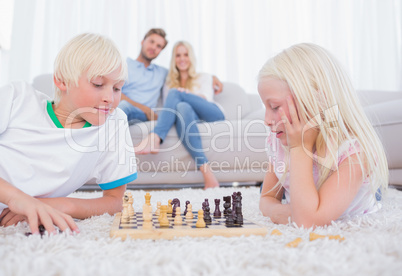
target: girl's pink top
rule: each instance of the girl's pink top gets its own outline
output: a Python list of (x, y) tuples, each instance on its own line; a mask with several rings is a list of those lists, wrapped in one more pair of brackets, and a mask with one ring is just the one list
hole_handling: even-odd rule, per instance
[[(347, 216), (351, 216), (374, 212), (381, 208), (381, 204), (377, 200), (371, 189), (370, 182), (370, 178), (366, 177), (363, 182), (357, 194), (346, 211), (342, 214), (340, 218)], [(273, 166), (275, 174), (280, 181), (285, 172), (285, 150), (281, 144), (280, 140), (273, 135), (268, 135), (266, 147), (269, 161)], [(360, 151), (359, 142), (355, 139), (346, 141), (339, 147), (338, 154), (338, 166), (348, 157)], [(288, 160), (288, 169), (285, 180), (282, 183), (287, 203), (290, 203), (291, 199), (290, 190), (290, 176), (289, 171), (291, 167), (290, 160)], [(313, 163), (313, 177), (315, 185), (318, 191), (318, 185), (319, 173), (317, 163), (315, 160)]]

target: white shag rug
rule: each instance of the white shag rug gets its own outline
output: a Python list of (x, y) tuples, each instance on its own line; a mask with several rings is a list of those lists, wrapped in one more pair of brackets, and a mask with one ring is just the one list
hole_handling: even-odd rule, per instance
[[(343, 235), (346, 240), (342, 242), (326, 239), (308, 241), (309, 233), (314, 230), (298, 228), (293, 225), (275, 225), (258, 212), (259, 189), (255, 187), (243, 188), (218, 188), (205, 191), (198, 189), (188, 189), (151, 192), (153, 204), (177, 197), (183, 202), (190, 200), (193, 205), (193, 210), (198, 210), (204, 198), (214, 199), (229, 195), (236, 191), (241, 191), (243, 196), (243, 217), (265, 225), (268, 230), (268, 236), (195, 238), (185, 237), (172, 240), (128, 240), (113, 239), (109, 237), (109, 231), (114, 217), (106, 214), (77, 222), (81, 232), (77, 235), (60, 234), (53, 236), (24, 236), (28, 228), (25, 222), (14, 227), (0, 228), (0, 275), (167, 275), (340, 275), (402, 275), (402, 192), (394, 189), (389, 190), (382, 209), (377, 213), (342, 221), (333, 222), (331, 226), (318, 228), (313, 231), (319, 234)], [(138, 212), (144, 203), (145, 191), (131, 191), (134, 197), (134, 207)], [(101, 192), (77, 192), (72, 197), (89, 198), (100, 196)], [(289, 248), (284, 245), (300, 236), (303, 240), (297, 248)], [(278, 229), (284, 234), (280, 236), (269, 235), (273, 229)]]

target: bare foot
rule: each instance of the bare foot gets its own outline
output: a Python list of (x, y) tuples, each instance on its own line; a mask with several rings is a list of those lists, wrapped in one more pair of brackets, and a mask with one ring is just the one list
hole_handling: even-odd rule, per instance
[(136, 146), (135, 145), (135, 150), (136, 154), (141, 155), (149, 154), (150, 153), (155, 154), (159, 152), (160, 141), (161, 141), (159, 136), (156, 134), (152, 132)]
[(219, 183), (212, 171), (208, 163), (204, 163), (200, 168), (200, 170), (203, 174), (204, 180), (204, 189), (213, 188), (219, 187)]

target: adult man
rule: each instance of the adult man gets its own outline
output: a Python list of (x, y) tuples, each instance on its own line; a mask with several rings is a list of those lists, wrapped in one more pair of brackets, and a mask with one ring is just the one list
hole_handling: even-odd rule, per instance
[[(151, 63), (167, 45), (166, 34), (163, 29), (154, 28), (147, 32), (141, 44), (141, 50), (139, 55), (136, 60), (127, 57), (128, 73), (128, 79), (122, 89), (121, 101), (119, 107), (126, 113), (129, 122), (133, 123), (141, 121), (156, 120), (158, 115), (152, 109), (156, 107), (168, 72), (166, 68)], [(220, 93), (222, 90), (222, 83), (214, 76), (213, 85), (215, 89), (215, 93)]]

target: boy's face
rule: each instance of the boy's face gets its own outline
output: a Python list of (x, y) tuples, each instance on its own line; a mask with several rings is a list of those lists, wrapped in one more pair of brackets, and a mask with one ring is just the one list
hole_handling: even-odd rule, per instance
[(290, 88), (286, 82), (281, 80), (270, 78), (266, 78), (268, 79), (261, 80), (258, 85), (258, 91), (266, 110), (265, 115), (265, 124), (271, 128), (271, 132), (275, 133), (277, 138), (279, 138), (283, 146), (287, 146), (287, 141), (286, 130), (285, 126), (282, 122), (280, 113), (278, 108), (282, 108), (286, 115), (289, 122), (293, 122), (292, 121), (289, 114), (289, 110), (286, 98), (290, 96), (294, 100), (291, 94)]
[(166, 42), (164, 38), (157, 34), (152, 34), (142, 41), (141, 46), (142, 44), (141, 52), (142, 56), (146, 59), (150, 61), (156, 58), (163, 49), (165, 46)]
[(74, 120), (84, 120), (94, 125), (102, 125), (118, 105), (121, 97), (121, 89), (124, 83), (124, 80), (118, 80), (120, 68), (107, 75), (96, 77), (88, 81), (87, 72), (84, 72), (78, 81), (78, 88), (74, 85), (70, 86), (66, 94), (66, 98), (69, 102), (70, 110), (76, 113), (74, 116)]

